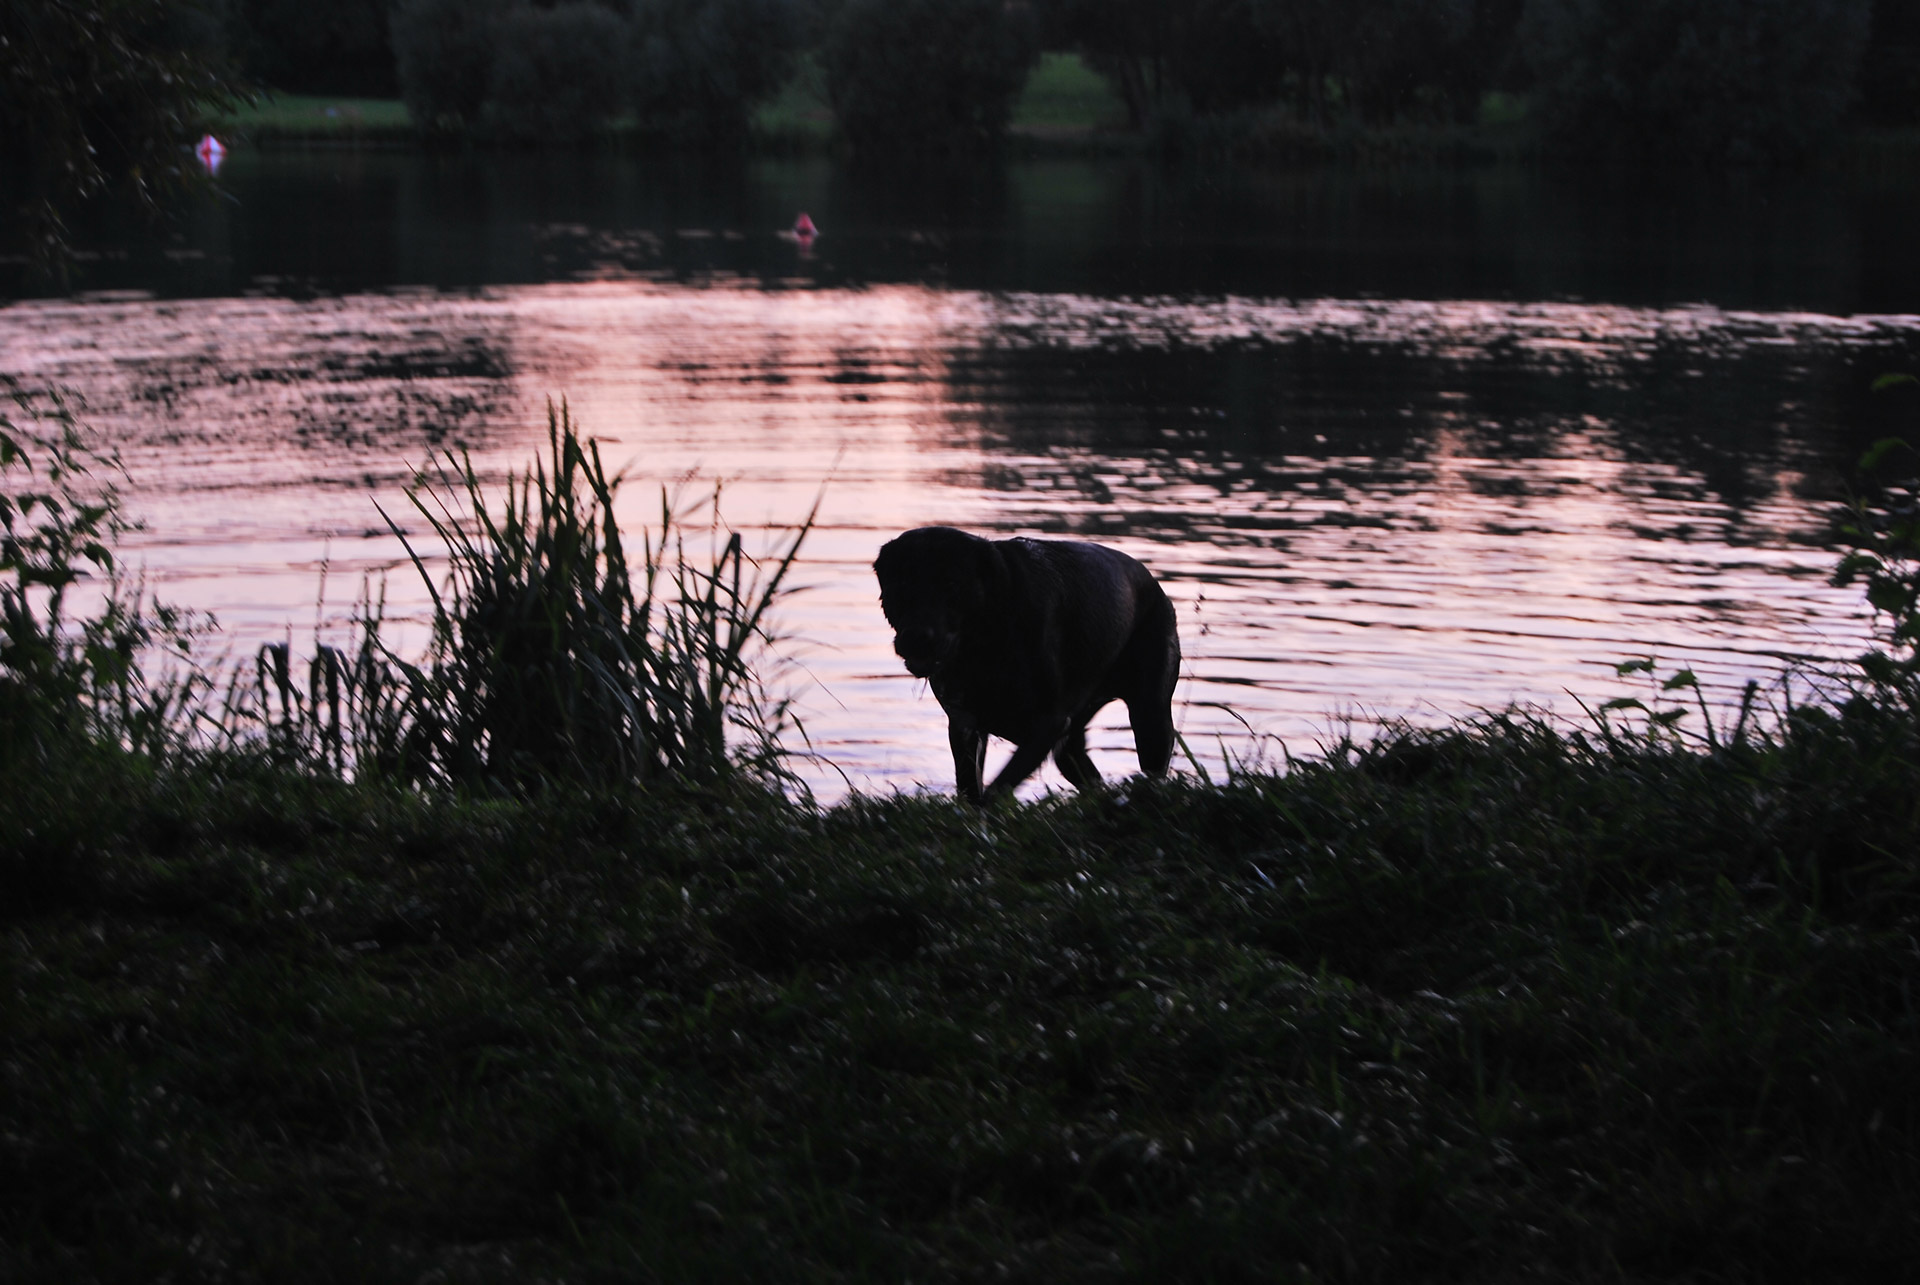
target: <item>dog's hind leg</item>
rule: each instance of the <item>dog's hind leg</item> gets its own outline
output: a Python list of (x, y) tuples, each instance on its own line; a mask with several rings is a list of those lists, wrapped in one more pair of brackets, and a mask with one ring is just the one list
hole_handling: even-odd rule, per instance
[(1175, 741), (1175, 732), (1170, 699), (1151, 698), (1142, 702), (1127, 702), (1137, 752), (1142, 772), (1149, 776), (1161, 776), (1168, 770)]
[(1172, 699), (1179, 677), (1181, 657), (1173, 606), (1161, 595), (1154, 618), (1144, 625), (1129, 644), (1129, 679), (1122, 691), (1142, 772), (1153, 778), (1164, 774), (1169, 768), (1176, 739)]

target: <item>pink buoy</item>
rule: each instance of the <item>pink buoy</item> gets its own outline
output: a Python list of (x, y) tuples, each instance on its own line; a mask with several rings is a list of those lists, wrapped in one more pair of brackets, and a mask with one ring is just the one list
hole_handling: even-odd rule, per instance
[(217, 174), (224, 160), (226, 149), (222, 143), (211, 134), (207, 134), (199, 141), (194, 153), (202, 166), (209, 174)]

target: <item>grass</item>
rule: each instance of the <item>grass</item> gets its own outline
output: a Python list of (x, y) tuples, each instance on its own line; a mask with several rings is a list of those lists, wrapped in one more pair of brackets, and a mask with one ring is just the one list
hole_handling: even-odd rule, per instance
[(1127, 126), (1126, 106), (1105, 79), (1094, 72), (1078, 53), (1045, 53), (1031, 74), (1014, 108), (1012, 127), (1018, 131), (1085, 131), (1123, 129)]
[[(1573, 731), (1516, 715), (1387, 737), (1215, 784), (1178, 779), (980, 810), (930, 796), (795, 802), (752, 766), (595, 774), (523, 737), (525, 772), (344, 773), (325, 735), (134, 736), (113, 709), (150, 698), (128, 656), (71, 645), (47, 627), (46, 592), (114, 517), (89, 488), (66, 408), (19, 398), (9, 420), (0, 744), (0, 1280), (347, 1280), (1746, 1281), (1895, 1279), (1920, 1249), (1920, 685), (1899, 634), (1847, 694), (1683, 735), (1687, 673)], [(510, 642), (502, 602), (561, 598), (557, 616), (643, 648), (660, 633), (604, 628), (607, 603), (642, 601), (612, 570), (611, 480), (557, 415), (550, 459), (486, 517), (463, 469), (437, 483), (457, 569), (440, 605), (442, 647), (504, 656), (434, 671), (473, 688), (606, 655)], [(1847, 569), (1915, 629), (1912, 492), (1899, 486), (1856, 503)], [(653, 609), (743, 622), (766, 597), (717, 587), (727, 554), (708, 571), (677, 557)], [(330, 726), (272, 655), (258, 682), (293, 728)]]
[(1869, 1280), (1899, 1273), (1920, 1245), (1920, 1041), (1915, 728), (1862, 715), (1852, 727), (1824, 715), (1771, 749), (1716, 756), (1573, 739), (1521, 720), (1492, 720), (1211, 788), (1179, 782), (978, 812), (939, 798), (859, 799), (823, 812), (756, 791), (569, 792), (490, 802), (301, 777), (242, 759), (153, 774), (112, 756), (66, 763), (0, 799), (8, 1053), (0, 1067), (0, 1274), (11, 1280), (257, 1279), (1036, 1280)]
[(412, 138), (413, 128), (404, 104), (397, 100), (366, 98), (339, 98), (273, 93), (217, 122), (217, 128), (258, 141), (270, 139), (318, 139), (359, 140)]

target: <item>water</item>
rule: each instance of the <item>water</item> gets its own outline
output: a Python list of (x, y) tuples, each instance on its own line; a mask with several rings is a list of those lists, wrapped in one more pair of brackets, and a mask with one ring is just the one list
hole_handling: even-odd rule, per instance
[[(1439, 719), (1519, 701), (1577, 715), (1576, 701), (1647, 692), (1612, 672), (1632, 655), (1695, 668), (1720, 700), (1794, 656), (1850, 655), (1867, 637), (1857, 593), (1829, 588), (1825, 520), (1844, 464), (1908, 410), (1864, 390), (1881, 370), (1920, 368), (1920, 277), (1894, 231), (1912, 203), (1899, 187), (1779, 185), (1592, 199), (1513, 172), (1171, 176), (1134, 162), (1020, 163), (993, 177), (879, 185), (808, 160), (679, 173), (632, 161), (455, 160), (343, 152), (240, 157), (229, 177), (235, 200), (203, 205), (178, 239), (96, 268), (103, 291), (0, 305), (0, 374), (77, 390), (128, 466), (130, 506), (149, 523), (133, 544), (167, 598), (216, 611), (235, 646), (338, 629), (363, 577), (385, 573), (396, 614), (417, 613), (425, 596), (374, 504), (404, 520), (409, 469), (448, 447), (470, 451), (483, 476), (500, 480), (543, 445), (546, 399), (560, 396), (628, 475), (622, 514), (631, 528), (658, 514), (662, 486), (689, 501), (724, 480), (723, 514), (763, 550), (819, 501), (821, 513), (784, 613), (822, 794), (951, 782), (940, 711), (892, 655), (868, 564), (884, 539), (913, 524), (1103, 539), (1146, 560), (1178, 603), (1189, 672), (1178, 696), (1187, 743), (1210, 770), (1227, 754), (1308, 752), (1344, 719)], [(1118, 706), (1094, 725), (1094, 758), (1112, 776), (1132, 766)], [(826, 232), (810, 255), (777, 232), (804, 207)]]

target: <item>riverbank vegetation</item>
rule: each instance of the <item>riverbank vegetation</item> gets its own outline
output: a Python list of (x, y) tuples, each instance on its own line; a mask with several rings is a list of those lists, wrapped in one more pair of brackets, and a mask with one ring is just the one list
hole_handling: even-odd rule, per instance
[[(1362, 5), (1316, 1), (1042, 0), (1029, 5), (869, 4), (862, 0), (353, 0), (50, 0), (0, 11), (0, 165), (9, 199), (0, 212), (0, 248), (58, 268), (67, 254), (66, 224), (87, 204), (107, 198), (148, 208), (156, 193), (196, 177), (190, 147), (207, 128), (240, 140), (533, 147), (824, 148), (889, 168), (996, 150), (1010, 135), (1028, 150), (1139, 150), (1209, 159), (1530, 158), (1549, 162), (1751, 167), (1814, 162), (1871, 140), (1873, 155), (1910, 152), (1920, 118), (1920, 11), (1901, 0), (1408, 0)], [(1066, 70), (1097, 85), (1069, 94), (1053, 93)], [(905, 38), (939, 28), (937, 41)]]
[[(731, 538), (692, 558), (648, 537), (628, 581), (598, 458), (557, 414), (547, 459), (491, 505), (455, 462), (416, 492), (454, 552), (426, 663), (371, 649), (311, 668), (270, 647), (239, 685), (192, 669), (205, 629), (126, 591), (84, 610), (73, 595), (111, 563), (114, 499), (61, 407), (41, 401), (9, 410), (0, 664), (0, 1007), (0, 1273), (12, 1280), (284, 1279), (1475, 1280), (1887, 1279), (1920, 1250), (1920, 1010), (1920, 725), (1912, 485), (1865, 489), (1846, 519), (1847, 563), (1889, 622), (1881, 650), (1850, 674), (1806, 676), (1727, 714), (1699, 705), (1685, 672), (1572, 728), (1515, 713), (1329, 746), (1322, 757), (976, 810), (935, 795), (857, 798), (826, 808), (784, 792), (754, 736), (681, 765), (607, 746), (645, 746), (640, 713), (691, 687), (640, 659), (675, 627), (720, 643), (766, 630), (783, 549), (757, 592)], [(779, 736), (766, 707), (721, 684), (728, 714)], [(408, 757), (405, 732), (447, 743)]]

